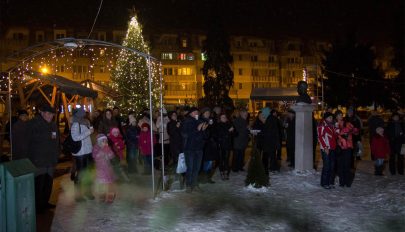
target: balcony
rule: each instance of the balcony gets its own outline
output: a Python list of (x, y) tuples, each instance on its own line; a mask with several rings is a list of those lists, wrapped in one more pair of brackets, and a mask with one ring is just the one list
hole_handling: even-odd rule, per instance
[(196, 82), (196, 80), (195, 75), (164, 75), (163, 77), (165, 82)]
[(278, 68), (278, 63), (275, 62), (271, 63), (267, 62), (269, 61), (259, 61), (255, 62), (251, 61), (250, 64), (253, 67), (258, 67), (273, 68)]
[(275, 76), (253, 76), (252, 78), (252, 82), (277, 82), (277, 83), (279, 82), (279, 78)]
[(304, 68), (302, 64), (300, 63), (286, 63), (282, 65), (283, 68), (288, 69), (302, 69)]
[(188, 98), (192, 99), (196, 98), (196, 90), (165, 90), (164, 93), (164, 97), (179, 98)]

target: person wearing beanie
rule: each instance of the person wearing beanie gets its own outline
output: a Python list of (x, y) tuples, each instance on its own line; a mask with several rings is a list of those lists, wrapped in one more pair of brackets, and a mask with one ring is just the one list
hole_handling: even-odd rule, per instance
[(112, 143), (112, 146), (113, 150), (120, 161), (123, 161), (124, 157), (124, 154), (123, 154), (125, 147), (125, 145), (123, 137), (118, 127), (114, 127), (110, 129), (110, 133), (107, 136)]
[(60, 152), (59, 131), (57, 126), (53, 118), (56, 112), (54, 108), (49, 105), (40, 106), (40, 113), (28, 122), (28, 130), (26, 138), (28, 145), (28, 157), (37, 169), (35, 176), (35, 195), (36, 209), (38, 213), (44, 213), (46, 209), (55, 208), (55, 205), (48, 203), (51, 195), (53, 182), (53, 177)]
[(194, 190), (200, 190), (198, 183), (198, 175), (201, 167), (202, 157), (203, 157), (204, 139), (206, 134), (205, 131), (208, 126), (208, 124), (199, 119), (199, 112), (198, 108), (192, 107), (189, 112), (189, 114), (184, 121), (181, 133), (182, 133), (184, 144), (184, 151), (187, 168), (186, 175), (186, 192), (190, 193)]
[(85, 118), (86, 114), (85, 110), (81, 107), (73, 110), (73, 114), (71, 130), (71, 134), (73, 141), (81, 141), (81, 146), (80, 150), (76, 153), (72, 153), (73, 157), (74, 157), (77, 174), (74, 180), (75, 186), (77, 191), (76, 194), (76, 201), (80, 202), (84, 200), (83, 196), (90, 200), (95, 199), (91, 193), (91, 187), (89, 183), (83, 183), (84, 178), (86, 173), (88, 173), (88, 169), (89, 165), (92, 161), (92, 149), (91, 135), (94, 131), (93, 127), (91, 127), (89, 120)]
[(389, 155), (391, 151), (390, 148), (389, 144), (389, 140), (387, 138), (384, 134), (384, 128), (382, 127), (377, 127), (376, 129), (376, 133), (371, 140), (371, 146), (370, 148), (375, 158), (375, 175), (383, 176), (384, 165), (384, 161)]
[(101, 189), (98, 193), (100, 200), (108, 203), (112, 203), (115, 197), (114, 183), (117, 178), (114, 173), (112, 165), (110, 161), (114, 158), (114, 153), (111, 149), (108, 144), (108, 139), (106, 135), (102, 134), (98, 134), (97, 137), (95, 146), (93, 148), (92, 155), (94, 159), (95, 163), (96, 173), (96, 180), (101, 187)]
[(329, 112), (324, 112), (323, 119), (317, 127), (318, 139), (320, 146), (321, 153), (323, 162), (323, 166), (321, 178), (321, 186), (326, 189), (334, 188), (334, 178), (335, 174), (334, 173), (336, 161), (336, 155), (335, 151), (337, 146), (337, 136), (335, 127), (333, 123), (333, 114)]
[(151, 146), (152, 146), (156, 143), (156, 139), (154, 134), (153, 136), (153, 140), (151, 140), (150, 127), (148, 123), (144, 122), (141, 126), (141, 131), (140, 133), (138, 143), (139, 141), (139, 149), (140, 153), (144, 160), (144, 174), (151, 174), (152, 166), (152, 159), (151, 154), (152, 156), (152, 151)]

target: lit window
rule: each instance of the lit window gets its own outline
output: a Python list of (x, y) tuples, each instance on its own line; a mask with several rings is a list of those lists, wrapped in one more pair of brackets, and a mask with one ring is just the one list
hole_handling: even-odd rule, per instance
[(194, 54), (190, 53), (187, 55), (187, 60), (191, 60), (190, 61), (194, 60)]
[(162, 60), (172, 60), (173, 58), (173, 54), (171, 53), (163, 53), (161, 54)]
[(104, 73), (105, 71), (105, 66), (100, 66), (100, 73)]
[(201, 59), (202, 61), (206, 61), (207, 59), (206, 55), (203, 53), (201, 53)]
[(180, 68), (177, 70), (178, 74), (179, 75), (191, 75), (191, 68)]
[(182, 47), (185, 48), (186, 48), (188, 44), (187, 41), (188, 43), (187, 39), (182, 39)]
[(243, 84), (241, 83), (239, 83), (239, 89), (242, 89), (243, 88)]
[(178, 60), (186, 60), (187, 58), (187, 54), (185, 53), (179, 53), (178, 56)]

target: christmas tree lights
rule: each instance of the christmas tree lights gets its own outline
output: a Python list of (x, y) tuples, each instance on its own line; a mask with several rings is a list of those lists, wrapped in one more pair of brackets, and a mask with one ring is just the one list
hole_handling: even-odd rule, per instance
[[(131, 111), (140, 112), (144, 109), (149, 107), (149, 93), (151, 90), (152, 100), (152, 104), (155, 109), (158, 104), (160, 93), (160, 75), (161, 69), (160, 64), (153, 60), (150, 60), (132, 51), (123, 49), (120, 53), (115, 66), (111, 73), (111, 87), (119, 93), (123, 97), (119, 99), (115, 99), (107, 98), (107, 103), (109, 107), (117, 106), (125, 112)], [(123, 46), (134, 49), (145, 54), (149, 54), (150, 50), (143, 38), (141, 25), (138, 22), (136, 16), (134, 16), (130, 20), (126, 36), (123, 42)], [(149, 91), (149, 71), (151, 71), (150, 76), (152, 83), (152, 89)]]

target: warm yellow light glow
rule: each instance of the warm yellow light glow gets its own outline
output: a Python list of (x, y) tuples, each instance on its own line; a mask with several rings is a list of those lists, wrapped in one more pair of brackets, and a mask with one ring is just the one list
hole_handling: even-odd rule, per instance
[(42, 74), (48, 74), (49, 73), (49, 69), (45, 66), (42, 66), (44, 67), (40, 67), (42, 68), (40, 69)]

